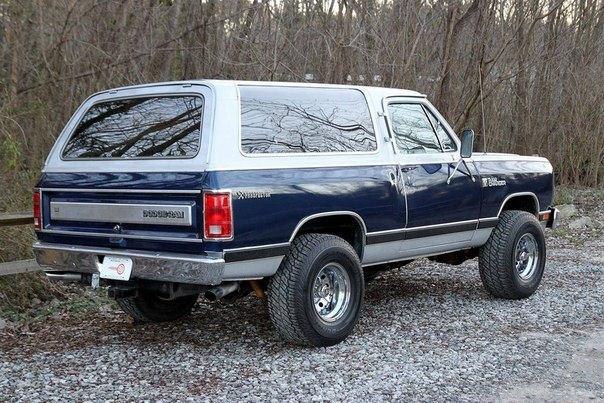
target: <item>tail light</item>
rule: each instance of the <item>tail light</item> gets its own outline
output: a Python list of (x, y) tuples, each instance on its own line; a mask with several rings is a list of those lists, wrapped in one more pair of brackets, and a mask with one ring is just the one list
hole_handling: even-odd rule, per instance
[(231, 195), (230, 193), (204, 193), (203, 197), (204, 215), (204, 238), (212, 240), (224, 240), (233, 238), (233, 221)]
[(34, 229), (37, 230), (41, 230), (42, 228), (41, 202), (41, 198), (40, 191), (36, 189), (33, 194), (32, 198), (33, 206), (33, 213)]

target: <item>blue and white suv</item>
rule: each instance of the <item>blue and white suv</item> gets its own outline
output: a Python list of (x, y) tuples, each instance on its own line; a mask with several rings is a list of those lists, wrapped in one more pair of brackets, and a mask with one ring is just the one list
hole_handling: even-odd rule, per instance
[(110, 294), (128, 314), (141, 321), (173, 320), (189, 313), (201, 292), (211, 299), (240, 297), (252, 292), (266, 300), (274, 327), (287, 342), (319, 346), (337, 344), (350, 334), (362, 309), (365, 283), (381, 271), (423, 257), (454, 264), (478, 256), (480, 274), (487, 291), (497, 297), (516, 299), (530, 296), (540, 284), (546, 258), (543, 227), (555, 225), (558, 210), (552, 208), (553, 188), (552, 166), (545, 158), (503, 154), (472, 153), (473, 131), (464, 131), (460, 139), (423, 94), (398, 89), (295, 83), (277, 83), (208, 80), (166, 83), (120, 88), (97, 93), (85, 101), (67, 124), (48, 157), (33, 197), (37, 239), (33, 251), (50, 278), (108, 285)]

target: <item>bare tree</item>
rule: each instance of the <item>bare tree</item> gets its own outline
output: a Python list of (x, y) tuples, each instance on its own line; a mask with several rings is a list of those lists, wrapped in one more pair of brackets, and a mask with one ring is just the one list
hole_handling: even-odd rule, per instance
[[(143, 0), (84, 0), (30, 1), (0, 0), (0, 176), (8, 186), (22, 186), (22, 182), (8, 180), (16, 172), (37, 171), (59, 132), (78, 104), (92, 92), (110, 87), (156, 81), (208, 78), (301, 81), (308, 79), (316, 81), (411, 88), (427, 94), (457, 130), (475, 126), (481, 140), (483, 132), (488, 130), (490, 151), (538, 153), (551, 159), (559, 182), (600, 187), (604, 182), (604, 6), (601, 0), (305, 0)], [(486, 127), (481, 127), (480, 103), (484, 103)], [(157, 140), (152, 150), (170, 146)]]

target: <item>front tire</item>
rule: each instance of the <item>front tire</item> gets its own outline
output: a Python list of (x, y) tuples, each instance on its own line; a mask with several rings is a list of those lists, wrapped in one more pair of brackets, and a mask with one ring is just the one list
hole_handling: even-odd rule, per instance
[(520, 299), (529, 297), (535, 292), (541, 281), (544, 269), (546, 257), (546, 246), (542, 227), (534, 215), (525, 211), (509, 210), (501, 213), (499, 221), (486, 244), (480, 248), (479, 257), (479, 264), (480, 274), (483, 284), (488, 292), (495, 297), (507, 299)]
[(191, 311), (198, 298), (198, 294), (180, 297), (170, 300), (160, 298), (155, 292), (144, 290), (140, 290), (139, 294), (135, 297), (131, 298), (121, 298), (116, 301), (122, 310), (133, 318), (136, 322), (164, 322), (173, 321), (190, 314)]
[(326, 234), (303, 234), (295, 240), (277, 272), (270, 280), (268, 288), (268, 306), (271, 319), (280, 337), (287, 342), (309, 346), (330, 346), (343, 341), (352, 331), (360, 315), (363, 303), (364, 289), (364, 280), (360, 260), (351, 245), (339, 237)]

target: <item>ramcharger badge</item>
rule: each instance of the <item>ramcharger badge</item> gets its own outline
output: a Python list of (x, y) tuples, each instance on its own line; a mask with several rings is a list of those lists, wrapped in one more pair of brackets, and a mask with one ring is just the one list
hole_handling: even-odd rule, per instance
[(176, 219), (184, 219), (184, 212), (175, 210), (143, 210), (142, 213), (143, 218), (155, 218)]
[(500, 180), (494, 177), (486, 177), (482, 178), (482, 187), (488, 187), (503, 186), (507, 185), (505, 180)]

